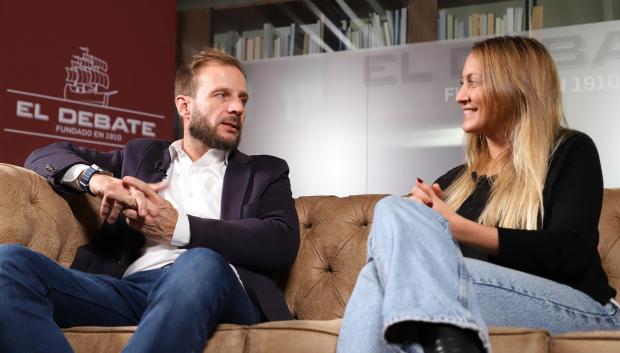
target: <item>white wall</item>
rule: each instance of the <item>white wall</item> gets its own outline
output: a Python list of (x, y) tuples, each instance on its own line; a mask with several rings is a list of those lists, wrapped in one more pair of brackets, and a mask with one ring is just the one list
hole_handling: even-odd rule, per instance
[[(455, 88), (464, 60), (472, 43), (470, 39), (414, 44), (390, 48), (265, 60), (246, 63), (251, 98), (241, 148), (245, 152), (253, 154), (271, 154), (287, 159), (291, 169), (290, 175), (295, 196), (324, 194), (343, 195), (369, 193), (406, 194), (417, 176), (431, 181), (462, 161), (460, 121), (461, 113), (454, 101)], [(597, 144), (601, 158), (606, 187), (620, 187), (620, 166), (615, 153), (620, 150), (620, 21), (598, 23), (541, 30), (530, 34), (546, 43), (555, 59), (565, 84), (564, 101), (569, 125), (589, 134)]]

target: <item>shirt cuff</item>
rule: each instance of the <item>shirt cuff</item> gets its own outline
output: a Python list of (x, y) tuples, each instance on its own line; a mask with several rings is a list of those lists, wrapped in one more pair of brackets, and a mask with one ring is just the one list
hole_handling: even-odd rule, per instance
[(69, 186), (79, 191), (82, 191), (81, 187), (79, 186), (78, 179), (82, 172), (89, 168), (89, 165), (83, 164), (75, 164), (68, 169), (63, 176), (61, 183), (66, 186)]
[(176, 247), (181, 247), (189, 244), (190, 240), (190, 226), (188, 217), (186, 213), (182, 210), (178, 210), (178, 217), (174, 232), (171, 241), (171, 245), (178, 246)]

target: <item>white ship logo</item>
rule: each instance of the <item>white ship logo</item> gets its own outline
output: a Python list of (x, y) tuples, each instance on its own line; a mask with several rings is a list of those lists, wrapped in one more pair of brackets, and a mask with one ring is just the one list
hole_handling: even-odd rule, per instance
[(109, 64), (105, 61), (89, 53), (89, 47), (80, 47), (81, 55), (73, 55), (70, 62), (70, 66), (65, 68), (67, 74), (64, 89), (64, 99), (70, 100), (80, 101), (104, 106), (108, 106), (110, 96), (119, 92), (117, 90), (109, 91), (109, 87), (110, 79), (107, 73)]

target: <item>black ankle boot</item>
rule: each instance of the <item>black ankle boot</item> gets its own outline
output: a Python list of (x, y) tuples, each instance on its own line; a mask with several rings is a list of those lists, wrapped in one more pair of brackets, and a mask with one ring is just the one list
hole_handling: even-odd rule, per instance
[(482, 346), (480, 339), (475, 331), (460, 328), (456, 326), (444, 324), (434, 324), (427, 323), (419, 325), (418, 337), (425, 353), (481, 353), (485, 352)]

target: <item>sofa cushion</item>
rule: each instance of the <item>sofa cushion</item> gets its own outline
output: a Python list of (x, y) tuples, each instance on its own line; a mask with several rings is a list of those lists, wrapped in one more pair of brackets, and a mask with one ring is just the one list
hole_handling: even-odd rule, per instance
[[(341, 323), (340, 319), (334, 320), (311, 320), (277, 321), (248, 326), (228, 324), (220, 324), (208, 343), (203, 353), (275, 353), (279, 352), (288, 353), (335, 353), (338, 334)], [(121, 351), (128, 341), (135, 330), (135, 326), (128, 327), (77, 327), (64, 330), (65, 334), (76, 353), (115, 353)], [(549, 337), (546, 331), (516, 328), (505, 328), (491, 327), (491, 340), (494, 353), (548, 353)]]
[(490, 333), (491, 345), (494, 353), (521, 353), (548, 352), (549, 346), (549, 335), (547, 331), (541, 330), (522, 328), (490, 327)]
[(82, 327), (76, 327), (63, 330), (75, 353), (115, 353), (121, 351), (135, 331), (135, 326), (121, 327), (95, 327), (86, 326)]
[(564, 334), (552, 337), (550, 351), (552, 353), (581, 353), (585, 352), (590, 353), (603, 353), (620, 352), (620, 331), (596, 331), (594, 332), (580, 332)]
[[(248, 326), (228, 324), (220, 324), (209, 341), (203, 353), (273, 353), (277, 352), (298, 353), (335, 352), (336, 343), (341, 320), (319, 321), (311, 321), (297, 320), (295, 321), (277, 321)], [(127, 327), (77, 327), (64, 330), (65, 335), (74, 349), (75, 353), (118, 353), (126, 345), (136, 328), (134, 325)]]

